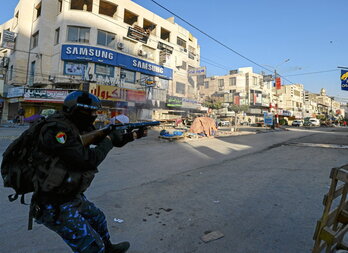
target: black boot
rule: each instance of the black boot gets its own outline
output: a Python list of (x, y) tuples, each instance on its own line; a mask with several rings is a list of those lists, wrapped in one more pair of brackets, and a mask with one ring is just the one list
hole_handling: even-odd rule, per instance
[(105, 253), (125, 253), (128, 249), (130, 247), (130, 243), (126, 241), (116, 244), (112, 244), (110, 243), (106, 244), (105, 249)]

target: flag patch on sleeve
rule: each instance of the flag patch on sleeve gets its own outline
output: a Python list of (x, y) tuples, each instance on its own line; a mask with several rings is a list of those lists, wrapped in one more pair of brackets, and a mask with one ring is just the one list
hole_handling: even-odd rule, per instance
[(58, 134), (57, 132), (56, 138), (57, 142), (63, 144), (66, 142), (67, 137), (65, 133), (63, 132), (59, 132)]

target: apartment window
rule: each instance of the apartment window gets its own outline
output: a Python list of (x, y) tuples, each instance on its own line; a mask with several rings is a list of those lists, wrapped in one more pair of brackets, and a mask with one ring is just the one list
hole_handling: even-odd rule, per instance
[(229, 85), (232, 86), (236, 86), (236, 77), (233, 77), (229, 78)]
[(133, 83), (134, 85), (135, 81), (135, 76), (136, 72), (123, 69), (121, 69), (121, 79), (124, 79), (126, 83)]
[(36, 33), (32, 35), (32, 45), (31, 49), (32, 49), (38, 46), (39, 36), (39, 31), (36, 32)]
[(224, 79), (219, 79), (218, 82), (218, 86), (220, 87), (224, 87)]
[(90, 12), (92, 12), (92, 10), (93, 0), (71, 0), (71, 7), (69, 8), (76, 10), (82, 10)]
[(114, 67), (109, 65), (101, 64), (95, 64), (95, 74), (98, 75), (113, 77), (114, 75)]
[(253, 77), (253, 85), (256, 86), (257, 84), (257, 77)]
[(98, 30), (97, 43), (99, 45), (107, 46), (108, 47), (115, 48), (116, 35), (113, 33), (105, 32), (107, 31)]
[(117, 5), (114, 4), (107, 1), (100, 0), (99, 9), (99, 14), (105, 15), (114, 18), (116, 18)]
[(68, 26), (68, 41), (70, 42), (74, 42), (89, 43), (90, 28), (81, 27), (73, 26)]
[(176, 82), (176, 93), (185, 95), (185, 84), (180, 82)]
[(36, 11), (36, 18), (39, 18), (41, 15), (41, 2), (35, 7)]
[(135, 14), (125, 9), (124, 14), (124, 23), (126, 23), (132, 26), (136, 24), (137, 24), (138, 19), (138, 15)]
[(161, 28), (161, 39), (166, 41), (170, 42), (170, 31), (167, 30), (163, 28)]
[(60, 37), (59, 39), (60, 35), (60, 28), (57, 28), (55, 31), (54, 45), (60, 44), (59, 43), (59, 41)]
[(177, 37), (177, 45), (182, 46), (180, 47), (186, 48), (186, 41), (182, 39), (179, 37)]
[(150, 34), (155, 35), (156, 35), (156, 24), (155, 24), (150, 21), (146, 19), (144, 19), (143, 22), (143, 26), (144, 30)]
[(58, 0), (58, 10), (60, 14), (62, 12), (62, 8), (63, 4), (62, 1), (64, 0)]
[(209, 88), (209, 83), (210, 82), (206, 81), (204, 83), (204, 88), (207, 88), (205, 89)]

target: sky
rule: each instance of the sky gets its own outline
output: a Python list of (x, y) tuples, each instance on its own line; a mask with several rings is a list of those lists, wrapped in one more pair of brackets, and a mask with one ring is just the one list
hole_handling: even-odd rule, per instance
[[(322, 87), (326, 89), (327, 95), (337, 97), (348, 101), (348, 91), (341, 90), (340, 83), (340, 70), (338, 66), (348, 67), (348, 56), (347, 49), (348, 33), (346, 29), (348, 5), (348, 0), (211, 0), (133, 0), (133, 1), (160, 16), (166, 18), (176, 15), (175, 22), (189, 30), (198, 40), (201, 50), (201, 66), (207, 66), (208, 76), (228, 74), (232, 70), (242, 67), (252, 67), (257, 74), (263, 71), (270, 75), (275, 68), (282, 77), (282, 84), (298, 83), (303, 84), (305, 89), (314, 93), (319, 93)], [(3, 23), (12, 17), (17, 0), (1, 0), (2, 10), (0, 14), (0, 23)], [(168, 12), (158, 5), (161, 5), (173, 13)], [(214, 39), (227, 46), (225, 47), (213, 40)], [(199, 29), (199, 31), (188, 24), (190, 24)], [(208, 34), (212, 39), (202, 33)]]

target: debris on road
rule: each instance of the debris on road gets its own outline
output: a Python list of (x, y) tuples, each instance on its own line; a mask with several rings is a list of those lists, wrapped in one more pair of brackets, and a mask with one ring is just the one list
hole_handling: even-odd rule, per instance
[(224, 235), (222, 232), (218, 231), (211, 231), (213, 232), (209, 232), (201, 237), (201, 240), (206, 243), (211, 241), (219, 239), (225, 236)]
[(123, 219), (114, 218), (114, 222), (121, 223), (125, 222), (124, 221)]

